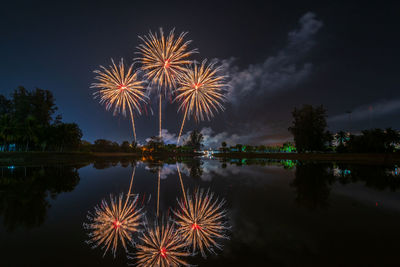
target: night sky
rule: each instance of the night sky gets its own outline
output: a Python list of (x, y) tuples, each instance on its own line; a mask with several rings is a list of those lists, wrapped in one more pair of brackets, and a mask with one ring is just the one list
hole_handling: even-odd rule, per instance
[[(287, 129), (291, 123), (291, 110), (304, 104), (323, 104), (328, 110), (328, 123), (331, 131), (344, 130), (356, 131), (373, 127), (387, 127), (400, 128), (400, 75), (399, 71), (400, 51), (400, 6), (388, 1), (331, 1), (242, 1), (235, 4), (224, 1), (159, 1), (95, 1), (91, 2), (57, 1), (48, 2), (12, 1), (1, 4), (0, 13), (0, 93), (8, 95), (20, 85), (30, 89), (38, 87), (52, 91), (65, 122), (77, 122), (83, 131), (83, 139), (90, 141), (101, 138), (118, 141), (133, 140), (129, 120), (106, 111), (92, 96), (94, 90), (89, 88), (94, 76), (93, 71), (100, 65), (108, 65), (111, 58), (118, 59), (122, 57), (131, 64), (139, 41), (138, 36), (163, 27), (166, 32), (175, 27), (177, 32), (188, 31), (187, 38), (193, 40), (190, 48), (198, 48), (200, 52), (194, 59), (218, 59), (230, 77), (231, 87), (225, 112), (217, 115), (213, 120), (197, 124), (192, 120), (186, 124), (184, 132), (197, 128), (205, 133), (207, 146), (215, 146), (225, 139), (231, 145), (236, 143), (265, 144), (281, 143), (291, 138)], [(177, 105), (169, 103), (164, 108), (163, 128), (166, 141), (171, 142), (179, 129), (183, 114), (177, 114)], [(158, 119), (155, 112), (136, 119), (136, 131), (140, 142), (153, 135), (157, 135)], [(352, 111), (350, 117), (345, 111)]]

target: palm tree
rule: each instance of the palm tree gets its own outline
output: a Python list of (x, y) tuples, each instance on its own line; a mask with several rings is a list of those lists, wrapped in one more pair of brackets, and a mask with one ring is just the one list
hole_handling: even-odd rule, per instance
[(227, 143), (224, 141), (221, 143), (222, 149), (223, 150), (221, 151), (226, 152)]
[(340, 146), (343, 146), (346, 141), (348, 140), (347, 133), (346, 133), (343, 131), (339, 131), (336, 135), (336, 139)]
[(23, 140), (27, 142), (26, 143), (25, 151), (28, 151), (29, 147), (29, 142), (32, 141), (36, 143), (38, 141), (38, 137), (35, 130), (36, 122), (35, 118), (31, 115), (30, 115), (26, 118), (23, 130), (21, 131), (21, 135)]
[(400, 143), (400, 136), (399, 132), (396, 131), (391, 128), (387, 128), (386, 130), (385, 128), (385, 145), (387, 150), (392, 152), (395, 145), (399, 143)]
[(14, 140), (15, 139), (14, 128), (14, 123), (10, 115), (9, 114), (5, 114), (1, 116), (0, 121), (0, 136), (3, 140), (4, 149), (2, 150), (6, 151), (8, 143)]

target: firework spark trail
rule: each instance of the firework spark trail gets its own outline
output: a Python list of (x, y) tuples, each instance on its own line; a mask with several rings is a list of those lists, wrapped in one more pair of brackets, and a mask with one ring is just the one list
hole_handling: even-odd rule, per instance
[(130, 196), (135, 170), (134, 168), (132, 175), (130, 186), (125, 202), (123, 204), (123, 193), (117, 198), (110, 195), (110, 205), (106, 200), (102, 200), (101, 205), (96, 206), (94, 214), (89, 212), (88, 216), (89, 224), (84, 224), (84, 228), (89, 231), (89, 239), (88, 243), (94, 248), (101, 246), (102, 249), (105, 249), (103, 256), (105, 255), (110, 248), (114, 257), (115, 257), (119, 241), (127, 252), (127, 241), (130, 241), (133, 233), (137, 231), (143, 216), (142, 210), (137, 207), (138, 200), (138, 196), (134, 197), (131, 201)]
[(205, 59), (201, 64), (193, 63), (179, 79), (179, 86), (176, 91), (176, 96), (174, 100), (180, 102), (178, 111), (185, 109), (184, 116), (178, 137), (177, 145), (179, 142), (185, 121), (187, 117), (193, 116), (196, 121), (203, 120), (206, 118), (209, 120), (214, 116), (214, 112), (223, 111), (224, 109), (222, 103), (226, 100), (224, 93), (227, 87), (226, 79), (227, 77), (219, 74), (221, 67), (215, 67), (215, 63), (208, 63)]
[(178, 231), (188, 245), (192, 246), (193, 254), (198, 250), (200, 251), (203, 257), (207, 257), (205, 252), (206, 248), (210, 252), (215, 253), (214, 248), (221, 249), (221, 246), (217, 243), (217, 239), (227, 238), (225, 233), (228, 229), (225, 220), (226, 214), (226, 210), (223, 209), (225, 202), (224, 200), (220, 201), (207, 191), (206, 193), (202, 190), (198, 190), (193, 196), (187, 195), (188, 201), (186, 206), (182, 200), (178, 201), (179, 207), (179, 211), (173, 211), (176, 217), (176, 223), (178, 226)]
[(159, 98), (159, 137), (162, 138), (162, 111), (161, 113), (162, 107), (162, 97), (160, 93)]
[(193, 54), (197, 53), (197, 49), (187, 50), (191, 40), (184, 42), (186, 32), (182, 32), (176, 39), (175, 36), (174, 30), (171, 30), (168, 36), (165, 36), (161, 27), (159, 34), (150, 32), (147, 36), (141, 37), (139, 36), (143, 43), (138, 46), (140, 58), (136, 58), (142, 65), (142, 69), (146, 72), (145, 75), (151, 82), (153, 84), (157, 86), (159, 91), (159, 134), (161, 138), (161, 110), (162, 90), (164, 94), (171, 93), (175, 87), (180, 76), (185, 72), (185, 65), (192, 63), (187, 58)]
[(117, 67), (112, 58), (112, 66), (107, 67), (100, 66), (101, 70), (96, 70), (93, 72), (99, 75), (94, 78), (100, 82), (92, 83), (91, 88), (99, 88), (100, 90), (94, 93), (95, 98), (99, 96), (101, 104), (105, 104), (107, 110), (114, 108), (113, 114), (122, 113), (122, 115), (126, 116), (126, 108), (129, 111), (133, 130), (134, 139), (136, 143), (136, 136), (134, 120), (134, 110), (141, 114), (141, 103), (146, 104), (146, 99), (148, 97), (145, 92), (144, 82), (139, 80), (137, 72), (133, 72), (133, 63), (126, 72), (125, 67), (122, 57)]
[(161, 175), (161, 171), (159, 168), (158, 173), (158, 180), (157, 195), (157, 217), (159, 217), (159, 207), (160, 191), (160, 181)]
[(184, 186), (182, 179), (181, 173), (180, 170), (178, 163), (176, 163), (178, 173), (181, 185), (182, 192), (184, 199), (185, 203), (185, 207), (187, 207), (188, 204), (185, 191)]
[(189, 266), (189, 264), (181, 258), (186, 257), (190, 255), (185, 249), (186, 244), (182, 240), (179, 234), (175, 229), (173, 224), (169, 222), (165, 224), (159, 225), (156, 220), (154, 227), (148, 227), (140, 238), (142, 244), (139, 244), (135, 247), (137, 248), (136, 259), (138, 267), (165, 267), (170, 266), (174, 267), (181, 266)]

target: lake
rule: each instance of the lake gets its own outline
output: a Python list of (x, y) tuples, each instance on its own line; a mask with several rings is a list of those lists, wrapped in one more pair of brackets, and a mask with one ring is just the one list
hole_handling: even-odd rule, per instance
[[(162, 253), (182, 252), (183, 256), (175, 257), (187, 264), (203, 266), (398, 266), (398, 253), (400, 246), (400, 171), (396, 166), (391, 166), (301, 162), (286, 160), (233, 159), (222, 161), (202, 157), (201, 159), (163, 162), (147, 160), (134, 162), (129, 160), (99, 161), (77, 165), (1, 166), (0, 186), (0, 228), (1, 266), (125, 266), (136, 263), (140, 245), (146, 245), (142, 235), (149, 236), (148, 231), (169, 226), (182, 232), (172, 232), (180, 246), (168, 248)], [(118, 228), (123, 239), (122, 230), (133, 238), (125, 241), (126, 251), (120, 239), (115, 246), (112, 238), (107, 250), (99, 240), (104, 232), (93, 232), (102, 229), (97, 220), (100, 215), (105, 216), (106, 208), (112, 209), (110, 195), (116, 197), (123, 193), (122, 204), (132, 208), (125, 210), (138, 212), (137, 223), (129, 229), (115, 221), (107, 227), (112, 235)], [(191, 224), (191, 228), (183, 228), (179, 218), (197, 201), (209, 202), (208, 209), (204, 208), (204, 214), (196, 214), (210, 223), (209, 230), (207, 224)], [(199, 230), (205, 231), (203, 236), (192, 237), (197, 239), (197, 246), (193, 253), (194, 244), (186, 240), (184, 235)]]

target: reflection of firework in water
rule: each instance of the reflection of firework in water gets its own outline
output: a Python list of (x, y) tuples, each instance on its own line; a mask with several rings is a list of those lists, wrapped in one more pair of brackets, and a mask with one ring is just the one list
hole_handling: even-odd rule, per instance
[(199, 190), (191, 197), (188, 193), (187, 200), (187, 206), (183, 200), (178, 202), (180, 209), (179, 211), (173, 211), (177, 218), (176, 222), (178, 226), (178, 231), (186, 242), (192, 246), (194, 254), (199, 249), (203, 257), (206, 257), (205, 250), (206, 249), (211, 252), (215, 253), (213, 249), (216, 248), (221, 249), (221, 246), (217, 243), (217, 239), (227, 238), (224, 234), (228, 228), (225, 221), (226, 211), (222, 208), (225, 203), (225, 200), (220, 201), (207, 191)]
[(130, 113), (133, 130), (135, 140), (136, 142), (136, 137), (133, 112), (135, 109), (140, 115), (141, 111), (141, 102), (146, 103), (145, 98), (147, 97), (145, 94), (145, 89), (143, 85), (143, 81), (138, 80), (137, 73), (133, 71), (133, 64), (126, 71), (122, 58), (118, 66), (117, 66), (112, 59), (112, 65), (108, 69), (102, 66), (99, 67), (103, 70), (95, 70), (94, 72), (99, 75), (94, 78), (100, 82), (92, 84), (91, 88), (101, 88), (94, 95), (100, 95), (100, 103), (106, 105), (107, 110), (114, 108), (114, 114), (121, 113), (125, 116), (127, 108)]
[(141, 209), (137, 208), (137, 196), (132, 200), (127, 199), (124, 202), (122, 193), (118, 198), (110, 196), (110, 206), (105, 199), (102, 201), (100, 206), (96, 206), (94, 214), (89, 213), (88, 218), (90, 222), (84, 225), (90, 232), (89, 234), (90, 240), (87, 242), (95, 247), (101, 246), (105, 251), (103, 257), (110, 247), (115, 258), (118, 244), (120, 241), (123, 247), (127, 250), (127, 241), (130, 241), (133, 233), (137, 231), (140, 224), (140, 220), (143, 215)]
[(180, 87), (176, 90), (177, 94), (175, 101), (180, 101), (179, 110), (184, 110), (184, 116), (178, 138), (178, 144), (185, 121), (186, 117), (194, 116), (196, 121), (200, 120), (209, 119), (214, 116), (214, 113), (224, 109), (221, 102), (225, 101), (224, 90), (227, 86), (225, 81), (226, 77), (218, 74), (220, 69), (214, 67), (214, 64), (207, 64), (206, 59), (200, 64), (194, 63), (193, 66), (189, 67), (185, 73), (180, 77), (179, 81)]
[(172, 266), (190, 266), (187, 262), (181, 259), (181, 257), (189, 256), (188, 252), (184, 250), (186, 245), (174, 227), (172, 223), (167, 222), (167, 223), (163, 225), (155, 224), (153, 228), (148, 228), (141, 238), (142, 244), (137, 244), (137, 255), (136, 253), (137, 266), (142, 267), (150, 267), (157, 266), (161, 267)]

